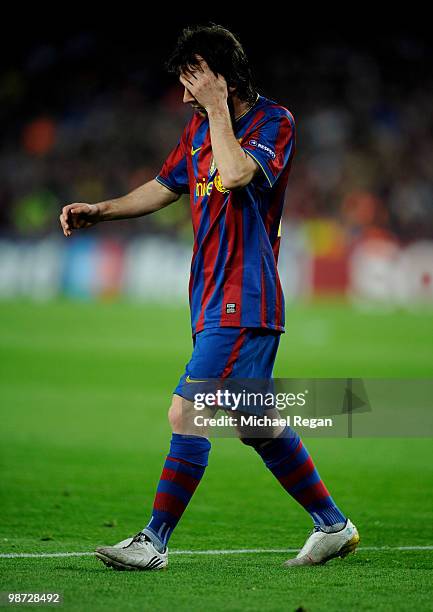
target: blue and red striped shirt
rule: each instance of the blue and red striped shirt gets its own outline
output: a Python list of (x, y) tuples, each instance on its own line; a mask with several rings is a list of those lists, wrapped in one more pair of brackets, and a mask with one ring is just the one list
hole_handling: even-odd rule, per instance
[(213, 159), (208, 118), (195, 113), (186, 126), (179, 143), (167, 158), (156, 180), (176, 193), (189, 193), (194, 237), (194, 242), (189, 291), (193, 334), (206, 328), (219, 327), (256, 327), (284, 331), (284, 299), (277, 268), (280, 239), (280, 225), (286, 186), (295, 149), (295, 130), (294, 119), (287, 109), (262, 96), (258, 96), (256, 104), (234, 122), (235, 135), (245, 152), (253, 158), (261, 169), (247, 186), (231, 191), (225, 190)]

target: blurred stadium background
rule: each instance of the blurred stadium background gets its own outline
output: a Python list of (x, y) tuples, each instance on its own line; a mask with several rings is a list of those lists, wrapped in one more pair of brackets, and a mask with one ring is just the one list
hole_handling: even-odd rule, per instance
[[(76, 201), (93, 202), (121, 195), (155, 176), (191, 112), (181, 104), (181, 87), (163, 71), (163, 64), (181, 24), (165, 23), (163, 38), (158, 31), (109, 27), (104, 32), (84, 27), (34, 30), (24, 43), (10, 48), (0, 79), (0, 119), (2, 126), (0, 153), (0, 298), (23, 297), (44, 300), (60, 296), (87, 298), (112, 298), (123, 296), (140, 301), (185, 302), (191, 243), (191, 233), (187, 198), (144, 220), (106, 224), (65, 241), (59, 231), (58, 216), (60, 205)], [(286, 105), (296, 115), (298, 134), (298, 150), (287, 192), (280, 269), (288, 301), (320, 295), (346, 296), (357, 302), (395, 306), (433, 303), (433, 74), (429, 69), (433, 48), (429, 38), (401, 33), (367, 36), (323, 34), (305, 40), (303, 31), (285, 33), (284, 24), (264, 26), (260, 33), (237, 20), (227, 24), (240, 34), (255, 71), (259, 91)]]

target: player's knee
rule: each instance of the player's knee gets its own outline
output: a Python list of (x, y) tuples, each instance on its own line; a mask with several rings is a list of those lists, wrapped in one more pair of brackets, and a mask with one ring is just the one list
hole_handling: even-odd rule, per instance
[(177, 431), (181, 428), (183, 423), (182, 412), (182, 408), (177, 401), (173, 400), (168, 412), (168, 419), (171, 427), (173, 431)]
[(176, 426), (179, 422), (179, 416), (177, 406), (171, 404), (170, 408), (168, 410), (168, 421), (170, 424), (172, 429), (176, 429)]

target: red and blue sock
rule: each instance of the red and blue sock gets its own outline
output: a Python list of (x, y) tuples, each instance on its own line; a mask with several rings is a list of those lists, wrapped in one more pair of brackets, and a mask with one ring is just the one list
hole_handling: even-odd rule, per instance
[(336, 505), (321, 479), (317, 470), (307, 450), (304, 446), (298, 434), (290, 428), (286, 428), (284, 432), (278, 437), (273, 439), (261, 439), (257, 438), (241, 439), (244, 443), (253, 447), (261, 457), (268, 468), (288, 493), (309, 512), (313, 520), (315, 527), (328, 531), (335, 531), (343, 528), (346, 522), (346, 518)]
[(208, 439), (198, 436), (177, 434), (173, 432), (170, 447), (170, 451), (166, 459), (157, 489), (153, 507), (151, 520), (142, 532), (150, 538), (158, 550), (163, 551), (173, 531), (184, 512), (202, 477), (208, 462), (208, 457), (211, 445)]

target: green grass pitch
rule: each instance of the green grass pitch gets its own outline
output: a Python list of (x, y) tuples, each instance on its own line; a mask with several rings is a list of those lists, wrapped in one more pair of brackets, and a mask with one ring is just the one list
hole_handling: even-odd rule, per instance
[[(169, 439), (166, 412), (171, 394), (191, 350), (187, 312), (185, 308), (119, 303), (75, 303), (58, 301), (50, 304), (0, 303), (1, 494), (0, 553), (91, 551), (98, 544), (113, 543), (137, 531), (146, 523)], [(64, 594), (64, 609), (85, 610), (297, 610), (432, 610), (432, 550), (362, 550), (344, 560), (336, 559), (322, 567), (285, 569), (282, 564), (288, 554), (172, 555), (167, 572), (112, 572), (92, 557), (0, 558), (0, 591), (56, 591)], [(314, 439), (306, 440), (322, 476), (337, 502), (359, 526), (363, 547), (432, 546), (433, 477), (430, 439)], [(433, 312), (357, 312), (337, 303), (287, 307), (287, 331), (282, 342), (275, 375), (289, 377), (433, 377)], [(262, 466), (260, 459), (234, 439), (215, 439), (208, 470), (170, 543), (172, 550), (300, 548), (310, 528), (310, 518), (291, 500)]]

